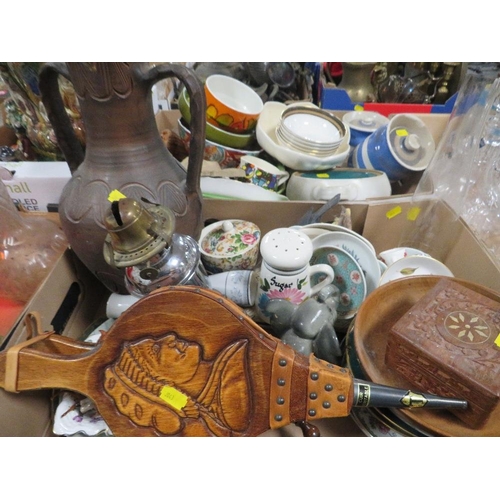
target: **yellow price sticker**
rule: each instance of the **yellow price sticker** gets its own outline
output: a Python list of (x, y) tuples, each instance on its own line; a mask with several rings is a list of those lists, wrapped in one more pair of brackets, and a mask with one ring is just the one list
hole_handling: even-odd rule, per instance
[(400, 206), (397, 206), (393, 208), (386, 212), (386, 216), (388, 219), (392, 219), (394, 217), (398, 215), (402, 212), (402, 210)]
[(494, 342), (497, 347), (500, 347), (500, 333), (499, 333)]
[(408, 136), (408, 131), (405, 129), (397, 129), (396, 131), (396, 135), (400, 137)]
[(415, 221), (419, 215), (420, 211), (420, 208), (418, 207), (413, 207), (408, 211), (407, 218), (410, 221)]
[(119, 191), (117, 190), (112, 190), (108, 197), (108, 201), (113, 202), (113, 201), (117, 201), (121, 199), (126, 198), (126, 196)]
[(188, 398), (187, 396), (173, 387), (169, 386), (163, 386), (160, 392), (160, 398), (175, 409), (180, 410), (187, 404)]

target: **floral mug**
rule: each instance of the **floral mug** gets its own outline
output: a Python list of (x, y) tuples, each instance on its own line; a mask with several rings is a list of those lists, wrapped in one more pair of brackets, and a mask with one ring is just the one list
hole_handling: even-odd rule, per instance
[[(264, 322), (269, 323), (269, 313), (267, 309), (267, 305), (271, 299), (283, 299), (297, 305), (318, 293), (323, 287), (332, 283), (334, 276), (333, 268), (326, 264), (309, 265), (312, 256), (313, 248), (311, 240), (304, 232), (291, 228), (278, 228), (266, 234), (261, 242), (260, 252), (263, 258), (260, 270), (256, 304), (258, 314)], [(311, 277), (317, 274), (321, 274), (323, 279), (311, 287)]]

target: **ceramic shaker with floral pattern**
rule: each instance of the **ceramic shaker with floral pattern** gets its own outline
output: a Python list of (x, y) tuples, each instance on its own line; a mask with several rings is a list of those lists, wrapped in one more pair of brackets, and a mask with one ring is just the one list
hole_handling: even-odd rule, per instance
[[(335, 277), (332, 267), (326, 264), (309, 265), (313, 252), (313, 247), (310, 238), (304, 233), (299, 230), (288, 228), (278, 228), (269, 232), (263, 237), (260, 247), (262, 258), (256, 304), (260, 318), (265, 322), (269, 323), (269, 313), (266, 309), (268, 302), (272, 299), (283, 299), (298, 304), (318, 293), (323, 287), (331, 283)], [(311, 277), (317, 274), (321, 274), (323, 279), (311, 287)]]

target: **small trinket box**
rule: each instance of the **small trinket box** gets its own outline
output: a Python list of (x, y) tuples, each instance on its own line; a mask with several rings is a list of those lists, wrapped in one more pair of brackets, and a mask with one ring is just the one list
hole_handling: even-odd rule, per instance
[(494, 413), (500, 413), (498, 406), (500, 391), (500, 303), (449, 279), (443, 279), (394, 324), (389, 334), (385, 357), (386, 364), (396, 371), (417, 389), (427, 392), (449, 397), (464, 398), (468, 403), (468, 410), (452, 412), (471, 428), (481, 428)]

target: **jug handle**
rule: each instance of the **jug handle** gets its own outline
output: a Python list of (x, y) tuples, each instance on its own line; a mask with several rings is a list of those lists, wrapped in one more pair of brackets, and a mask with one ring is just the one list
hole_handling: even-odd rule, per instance
[(70, 80), (69, 72), (65, 63), (46, 63), (39, 72), (39, 88), (41, 92), (42, 100), (49, 119), (56, 135), (58, 145), (62, 151), (68, 164), (71, 173), (73, 173), (83, 161), (85, 156), (84, 149), (74, 132), (71, 122), (65, 108), (59, 88), (58, 76), (60, 75)]
[(203, 85), (192, 70), (184, 66), (176, 64), (165, 63), (154, 66), (139, 74), (142, 79), (152, 87), (154, 84), (163, 79), (175, 77), (179, 78), (186, 87), (190, 98), (190, 103), (191, 119), (190, 124), (191, 134), (189, 146), (189, 153), (186, 183), (186, 188), (188, 192), (198, 192), (200, 188), (200, 180), (204, 156), (206, 125), (206, 99)]

